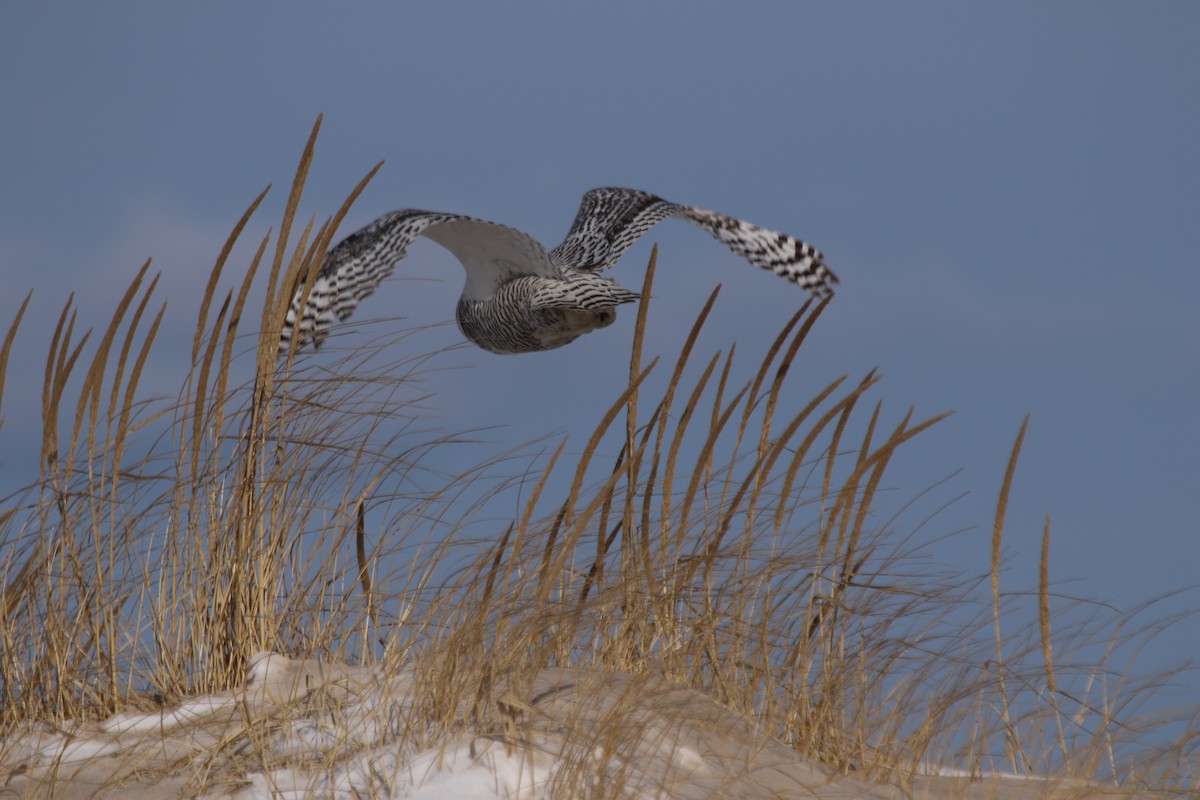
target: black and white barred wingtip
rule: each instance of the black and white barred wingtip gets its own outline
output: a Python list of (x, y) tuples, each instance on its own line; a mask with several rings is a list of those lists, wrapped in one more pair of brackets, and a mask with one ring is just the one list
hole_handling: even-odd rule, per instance
[(317, 350), (336, 322), (347, 320), (360, 301), (370, 295), (392, 273), (412, 242), (431, 224), (458, 217), (457, 215), (437, 214), (414, 209), (402, 209), (384, 215), (344, 238), (327, 253), (307, 297), (303, 297), (304, 287), (299, 287), (295, 291), (282, 328), (277, 353), (281, 358), (290, 350), (292, 337), (298, 337), (297, 351), (309, 343)]
[(815, 248), (801, 243), (803, 247), (799, 259), (766, 267), (776, 274), (796, 284), (817, 298), (822, 299), (832, 296), (839, 281), (837, 276), (824, 262), (823, 254)]
[(321, 275), (315, 280), (306, 300), (303, 295), (303, 287), (297, 289), (286, 314), (277, 349), (278, 356), (283, 357), (289, 352), (293, 337), (298, 337), (297, 351), (310, 343), (314, 349), (319, 349), (335, 322), (343, 321), (350, 316), (360, 300), (351, 292), (341, 294), (337, 291), (338, 277)]

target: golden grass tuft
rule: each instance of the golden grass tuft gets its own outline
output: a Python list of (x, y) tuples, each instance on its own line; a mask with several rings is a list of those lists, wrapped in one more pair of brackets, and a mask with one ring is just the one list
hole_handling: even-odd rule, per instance
[[(376, 169), (359, 182), (333, 218), (292, 235), (320, 119), (303, 150), (263, 283), (256, 286), (272, 237), (261, 240), (234, 289), (220, 290), (233, 248), (267, 192), (253, 199), (221, 251), (199, 304), (190, 362), (177, 403), (140, 402), (140, 378), (165, 313), (147, 263), (136, 275), (96, 344), (76, 332), (77, 308), (67, 300), (50, 341), (43, 382), (41, 452), (34, 480), (0, 506), (0, 575), (5, 613), (0, 629), (0, 732), (37, 720), (93, 718), (240, 684), (248, 658), (259, 650), (412, 667), (422, 703), (406, 735), (431, 742), (464, 726), (510, 735), (523, 707), (520, 690), (544, 667), (573, 665), (665, 679), (746, 713), (801, 754), (835, 769), (879, 778), (938, 762), (975, 770), (1048, 771), (1163, 788), (1183, 786), (1198, 736), (1194, 727), (1147, 758), (1133, 720), (1119, 718), (1155, 685), (1112, 673), (1104, 660), (1068, 660), (1109, 634), (1100, 616), (1074, 627), (1054, 648), (1046, 520), (1035, 623), (1021, 622), (1001, 584), (1003, 518), (1026, 424), (1013, 447), (997, 507), (988, 580), (932, 566), (923, 539), (881, 516), (877, 502), (894, 454), (946, 415), (887, 421), (876, 374), (833, 380), (803, 400), (792, 385), (803, 345), (829, 301), (804, 303), (741, 381), (740, 353), (697, 354), (717, 289), (711, 293), (662, 382), (660, 360), (642, 355), (657, 248), (647, 267), (627, 383), (585, 443), (530, 443), (450, 475), (425, 467), (421, 459), (439, 448), (468, 449), (470, 438), (438, 432), (422, 422), (423, 376), (438, 354), (403, 355), (395, 340), (358, 347), (335, 363), (290, 353), (276, 359), (277, 332), (296, 286), (305, 291), (343, 216)], [(258, 333), (238, 337), (253, 286), (263, 298)], [(0, 347), (0, 400), (5, 371), (28, 296)]]

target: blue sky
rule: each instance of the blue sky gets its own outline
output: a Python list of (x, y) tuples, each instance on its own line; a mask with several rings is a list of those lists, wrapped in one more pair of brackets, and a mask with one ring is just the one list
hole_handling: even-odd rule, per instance
[[(1008, 521), (1012, 586), (1032, 586), (1043, 515), (1052, 515), (1052, 571), (1074, 593), (1125, 607), (1195, 582), (1200, 555), (1200, 422), (1200, 278), (1196, 243), (1200, 211), (1200, 5), (1185, 2), (1133, 3), (458, 3), (58, 4), (17, 2), (0, 10), (0, 275), (0, 321), (6, 326), (28, 288), (36, 288), (32, 319), (18, 342), (33, 362), (15, 366), (6, 392), (0, 487), (19, 482), (37, 411), (45, 331), (73, 289), (86, 324), (102, 325), (140, 263), (152, 256), (172, 307), (157, 368), (164, 374), (190, 337), (195, 296), (235, 219), (267, 182), (276, 187), (251, 227), (251, 242), (276, 223), (300, 148), (317, 113), (325, 116), (303, 214), (329, 215), (375, 161), (388, 162), (349, 215), (343, 234), (388, 210), (409, 206), (466, 213), (521, 227), (551, 246), (567, 231), (581, 193), (594, 185), (629, 185), (789, 232), (823, 249), (843, 284), (802, 355), (801, 387), (879, 367), (887, 409), (957, 414), (918, 440), (890, 476), (897, 491), (911, 494), (954, 472), (950, 493), (970, 492), (939, 524), (981, 527), (946, 544), (941, 556), (971, 571), (985, 570), (992, 507), (1011, 442), (1026, 412), (1032, 415)], [(449, 429), (505, 425), (492, 439), (510, 445), (548, 432), (587, 429), (623, 383), (633, 315), (626, 310), (615, 325), (556, 352), (507, 359), (464, 348), (447, 357), (458, 369), (435, 378), (441, 422)], [(761, 348), (804, 298), (801, 293), (741, 263), (697, 229), (667, 221), (630, 252), (612, 274), (635, 289), (652, 241), (662, 249), (648, 350), (670, 356), (713, 285), (725, 286), (707, 335), (708, 347)], [(461, 284), (460, 266), (432, 243), (420, 243), (360, 316), (405, 315), (414, 324), (449, 321)], [(1199, 656), (1200, 626), (1193, 618), (1150, 648), (1148, 668)], [(444, 326), (415, 341), (432, 349), (459, 338)], [(1164, 606), (1165, 611), (1198, 606), (1195, 591)]]

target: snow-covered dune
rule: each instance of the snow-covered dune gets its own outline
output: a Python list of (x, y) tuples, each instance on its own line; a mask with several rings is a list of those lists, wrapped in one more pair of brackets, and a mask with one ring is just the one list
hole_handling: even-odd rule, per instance
[(957, 798), (1134, 797), (1094, 784), (996, 776), (973, 780), (966, 776), (924, 775), (898, 777), (896, 785), (882, 785), (831, 774), (758, 729), (754, 722), (695, 691), (652, 678), (579, 669), (542, 669), (530, 677), (499, 680), (492, 693), (504, 724), (477, 731), (467, 722), (433, 727), (413, 710), (427, 699), (413, 672), (349, 666), (262, 653), (252, 659), (246, 684), (236, 691), (192, 698), (174, 707), (149, 713), (127, 713), (66, 729), (32, 728), (10, 737), (0, 745), (0, 797), (113, 798), (469, 798), (627, 797), (638, 798)]

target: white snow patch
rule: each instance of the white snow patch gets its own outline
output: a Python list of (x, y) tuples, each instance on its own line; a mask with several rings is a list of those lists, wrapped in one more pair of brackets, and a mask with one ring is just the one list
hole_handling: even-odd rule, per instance
[(231, 697), (210, 695), (186, 701), (174, 709), (142, 714), (118, 714), (100, 724), (103, 731), (118, 734), (166, 730), (195, 723), (220, 711), (232, 711), (236, 703)]
[[(82, 723), (67, 730), (36, 724), (0, 742), (0, 775), (15, 796), (82, 798), (95, 786), (122, 786), (115, 796), (167, 798), (181, 795), (238, 800), (325, 798), (332, 800), (539, 800), (580, 790), (613, 789), (639, 799), (706, 800), (711, 797), (780, 798), (895, 797), (893, 789), (830, 773), (759, 729), (752, 720), (692, 690), (651, 677), (568, 668), (546, 668), (520, 682), (498, 685), (495, 698), (513, 714), (511, 728), (491, 722), (486, 730), (459, 723), (449, 732), (414, 709), (418, 701), (412, 672), (401, 669), (360, 668), (265, 654), (252, 660), (247, 683), (238, 691), (191, 699), (172, 709), (146, 714), (120, 714), (102, 723)], [(993, 772), (979, 773), (928, 764), (920, 771), (929, 797), (987, 799), (1002, 785), (1010, 797), (1042, 797), (1046, 778)]]
[(48, 762), (69, 764), (93, 760), (102, 756), (120, 751), (119, 743), (114, 739), (107, 737), (102, 738), (64, 737), (62, 739), (47, 746), (39, 751), (38, 756)]

